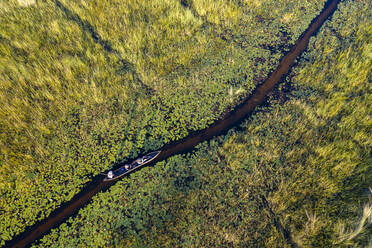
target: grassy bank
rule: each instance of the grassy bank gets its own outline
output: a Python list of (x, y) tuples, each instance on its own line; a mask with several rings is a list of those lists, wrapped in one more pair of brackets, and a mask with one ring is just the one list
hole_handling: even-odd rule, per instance
[(278, 5), (276, 1), (234, 2), (218, 2), (221, 13), (209, 20), (204, 17), (211, 11), (199, 0), (186, 5), (176, 1), (102, 1), (98, 2), (66, 1), (19, 1), (7, 0), (0, 3), (0, 104), (0, 150), (0, 184), (1, 244), (37, 221), (43, 219), (63, 202), (72, 198), (89, 178), (111, 167), (113, 163), (123, 159), (134, 158), (141, 152), (157, 149), (166, 143), (185, 137), (190, 131), (205, 128), (252, 91), (277, 64), (278, 60), (324, 5), (324, 1), (290, 1)]
[(371, 16), (365, 1), (350, 1), (341, 4), (331, 21), (326, 23), (317, 37), (313, 38), (307, 52), (287, 80), (292, 89), (285, 99), (281, 93), (271, 98), (271, 105), (262, 109), (253, 116), (238, 130), (232, 130), (228, 135), (202, 144), (191, 154), (175, 156), (150, 168), (146, 168), (121, 181), (108, 192), (96, 196), (92, 204), (81, 210), (76, 218), (71, 219), (42, 240), (40, 247), (47, 245), (81, 247), (85, 246), (98, 247), (106, 246), (121, 247), (226, 247), (290, 247), (296, 244), (303, 247), (364, 247), (371, 244), (371, 195), (368, 189), (372, 180), (371, 155), (371, 96), (370, 92), (371, 44), (372, 29)]

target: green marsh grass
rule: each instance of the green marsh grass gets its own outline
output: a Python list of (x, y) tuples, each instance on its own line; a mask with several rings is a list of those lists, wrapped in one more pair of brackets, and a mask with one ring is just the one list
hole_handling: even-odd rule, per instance
[[(72, 198), (91, 177), (112, 167), (115, 162), (136, 157), (139, 153), (157, 149), (166, 143), (183, 138), (191, 131), (205, 128), (251, 93), (254, 89), (278, 63), (279, 59), (321, 9), (325, 1), (292, 1), (282, 5), (270, 0), (257, 5), (236, 1), (216, 2), (222, 9), (215, 13), (200, 1), (192, 2), (198, 16), (178, 1), (169, 0), (143, 1), (34, 1), (22, 1), (9, 0), (0, 2), (0, 174), (1, 243), (10, 239), (38, 220), (43, 219), (62, 203)], [(214, 19), (205, 21), (205, 12)]]
[(302, 247), (365, 247), (369, 245), (372, 232), (370, 218), (370, 190), (372, 178), (371, 161), (371, 87), (369, 83), (371, 63), (371, 14), (364, 1), (351, 1), (340, 4), (331, 21), (327, 22), (318, 35), (311, 40), (308, 50), (287, 79), (291, 87), (287, 100), (283, 101), (272, 95), (269, 107), (264, 107), (250, 118), (237, 130), (232, 130), (225, 136), (200, 144), (195, 151), (189, 154), (174, 156), (150, 168), (146, 168), (119, 182), (107, 192), (97, 195), (90, 204), (67, 222), (42, 239), (39, 247), (50, 245), (63, 246), (164, 247), (288, 247), (296, 245)]

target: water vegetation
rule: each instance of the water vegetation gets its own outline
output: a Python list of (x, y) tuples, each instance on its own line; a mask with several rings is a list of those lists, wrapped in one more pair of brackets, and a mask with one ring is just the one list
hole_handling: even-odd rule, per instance
[(208, 7), (208, 1), (190, 1), (162, 0), (150, 1), (75, 1), (71, 2), (59, 0), (29, 1), (6, 0), (0, 3), (0, 175), (0, 211), (1, 215), (0, 244), (21, 232), (28, 226), (46, 217), (63, 202), (72, 198), (91, 177), (111, 167), (118, 161), (134, 158), (140, 153), (157, 149), (166, 143), (185, 137), (191, 131), (205, 128), (248, 95), (267, 75), (277, 64), (282, 55), (322, 8), (325, 1), (255, 1), (215, 1), (220, 8), (219, 13)]
[(119, 182), (108, 191), (95, 196), (92, 203), (41, 240), (35, 247), (53, 246), (58, 247), (275, 247), (365, 247), (372, 245), (372, 207), (371, 184), (372, 180), (371, 139), (371, 66), (372, 17), (366, 0), (354, 0), (341, 3), (333, 18), (322, 27), (318, 35), (312, 39), (308, 49), (275, 94), (270, 97), (268, 105), (260, 109), (243, 124), (226, 135), (201, 144), (191, 153), (174, 156), (152, 167), (145, 168)]

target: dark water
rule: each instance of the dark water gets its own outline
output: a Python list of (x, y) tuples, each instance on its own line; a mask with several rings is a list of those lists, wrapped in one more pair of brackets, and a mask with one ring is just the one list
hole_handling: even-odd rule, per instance
[[(200, 143), (210, 139), (215, 136), (223, 134), (233, 127), (238, 125), (259, 105), (265, 102), (267, 96), (274, 88), (276, 84), (280, 82), (282, 78), (286, 76), (293, 65), (296, 59), (307, 47), (310, 37), (315, 34), (327, 18), (331, 16), (340, 0), (329, 0), (322, 11), (312, 22), (308, 28), (297, 41), (290, 51), (284, 56), (276, 70), (268, 77), (264, 83), (255, 90), (252, 96), (247, 99), (233, 110), (227, 114), (220, 120), (214, 123), (211, 127), (194, 133), (185, 138), (180, 141), (170, 144), (164, 146), (159, 156), (148, 165), (154, 164), (176, 154), (183, 153), (189, 151)], [(96, 193), (107, 190), (111, 186), (117, 181), (106, 182), (102, 182), (103, 176), (97, 176), (78, 194), (70, 201), (64, 204), (53, 212), (48, 218), (26, 229), (26, 231), (20, 234), (13, 239), (5, 244), (6, 247), (26, 247), (49, 232), (52, 228), (56, 227), (70, 217), (77, 213), (79, 209), (86, 205)]]

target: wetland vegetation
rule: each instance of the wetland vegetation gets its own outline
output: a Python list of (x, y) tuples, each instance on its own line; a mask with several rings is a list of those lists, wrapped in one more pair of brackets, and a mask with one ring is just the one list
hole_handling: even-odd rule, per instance
[(340, 4), (331, 21), (327, 22), (316, 37), (312, 38), (310, 46), (277, 93), (270, 96), (269, 105), (260, 109), (242, 125), (223, 136), (201, 144), (191, 153), (175, 156), (152, 167), (146, 168), (122, 180), (107, 192), (97, 195), (89, 206), (81, 210), (79, 214), (42, 239), (38, 247), (47, 245), (66, 246), (160, 247), (366, 247), (371, 244), (372, 228), (372, 202), (370, 189), (372, 180), (371, 156), (371, 83), (371, 45), (372, 25), (370, 12), (364, 1), (351, 1)]
[[(279, 60), (323, 7), (325, 1), (209, 1), (205, 0), (185, 1), (162, 0), (150, 1), (38, 1), (26, 6), (9, 0), (0, 4), (0, 65), (1, 109), (0, 114), (1, 144), (0, 212), (2, 220), (0, 230), (2, 243), (46, 216), (63, 202), (71, 199), (92, 176), (112, 167), (115, 162), (135, 157), (142, 152), (156, 149), (167, 143), (183, 138), (192, 131), (205, 128), (249, 95), (277, 65)], [(358, 0), (343, 2), (333, 18), (312, 41), (309, 48), (283, 86), (290, 94), (279, 93), (271, 98), (269, 106), (261, 109), (239, 128), (198, 147), (193, 153), (173, 157), (152, 167), (144, 169), (119, 182), (107, 192), (100, 194), (76, 216), (42, 239), (38, 246), (74, 247), (135, 246), (268, 246), (340, 246), (368, 244), (371, 230), (367, 204), (364, 224), (358, 229), (357, 222), (368, 199), (371, 176), (371, 95), (371, 16), (368, 10), (369, 1)]]

